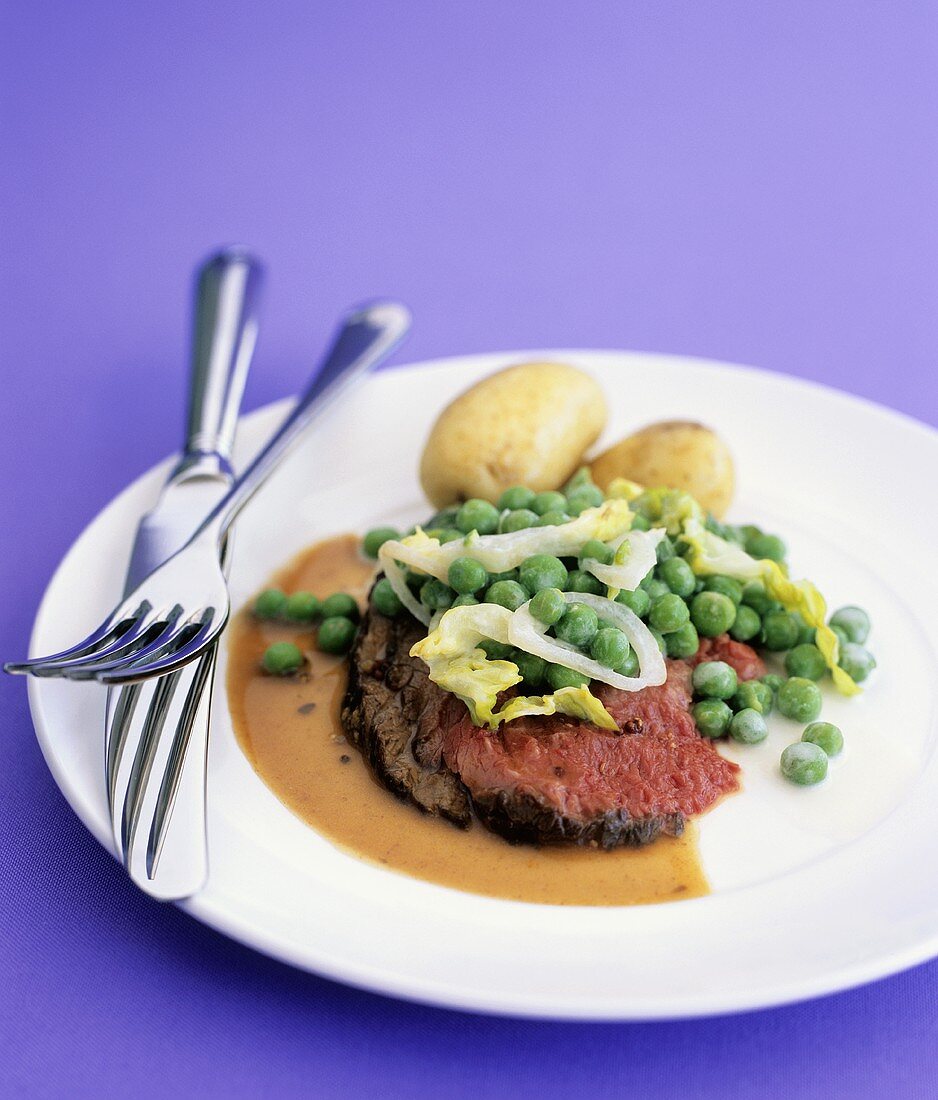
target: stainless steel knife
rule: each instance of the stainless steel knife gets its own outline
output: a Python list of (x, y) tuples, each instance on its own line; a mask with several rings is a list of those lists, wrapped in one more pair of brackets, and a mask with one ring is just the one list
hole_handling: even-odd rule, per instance
[[(205, 799), (205, 784), (211, 692), (215, 659), (214, 647), (200, 660), (169, 676), (108, 692), (106, 728), (106, 784), (116, 852), (138, 887), (165, 901), (190, 896), (203, 886), (208, 874)], [(259, 263), (242, 249), (226, 249), (209, 258), (199, 270), (196, 282), (195, 322), (187, 432), (184, 450), (153, 509), (141, 519), (130, 556), (124, 591), (130, 591), (186, 541), (202, 518), (223, 496), (232, 479), (230, 457), (241, 399), (257, 336), (257, 313), (263, 272)]]

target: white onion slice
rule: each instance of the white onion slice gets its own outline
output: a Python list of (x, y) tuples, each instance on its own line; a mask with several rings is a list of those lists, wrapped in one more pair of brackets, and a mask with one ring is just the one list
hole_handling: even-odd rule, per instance
[(626, 635), (638, 658), (640, 675), (636, 677), (623, 676), (593, 660), (568, 643), (546, 635), (548, 627), (538, 621), (530, 612), (530, 601), (514, 611), (509, 627), (509, 641), (518, 648), (556, 664), (560, 664), (591, 678), (625, 691), (637, 691), (645, 687), (663, 684), (667, 676), (667, 670), (663, 656), (654, 637), (644, 623), (628, 608), (602, 597), (591, 594), (566, 592), (564, 596), (567, 603), (581, 603), (593, 609), (601, 618), (619, 628)]
[[(469, 556), (478, 561), (491, 573), (507, 572), (534, 554), (552, 554), (559, 557), (575, 556), (586, 541), (594, 536), (598, 526), (621, 519), (621, 525), (627, 528), (631, 521), (631, 513), (623, 501), (611, 500), (596, 508), (586, 510), (579, 516), (562, 525), (521, 529), (517, 532), (480, 536), (468, 541), (461, 539), (443, 544), (431, 539), (431, 545), (409, 545), (404, 541), (394, 539), (384, 543), (379, 552), (379, 560), (386, 569), (389, 561), (399, 561), (447, 583), (449, 565), (458, 557)], [(614, 538), (629, 532), (619, 530)]]
[(407, 584), (405, 572), (392, 557), (382, 561), (383, 570), (392, 588), (405, 608), (421, 622), (428, 626), (431, 619), (431, 613), (415, 597)]
[(584, 559), (581, 567), (610, 588), (633, 591), (656, 564), (656, 549), (666, 532), (662, 527), (648, 531), (630, 531), (609, 543), (614, 550), (618, 550), (624, 542), (629, 544), (631, 551), (626, 560), (620, 564), (604, 564), (594, 559)]

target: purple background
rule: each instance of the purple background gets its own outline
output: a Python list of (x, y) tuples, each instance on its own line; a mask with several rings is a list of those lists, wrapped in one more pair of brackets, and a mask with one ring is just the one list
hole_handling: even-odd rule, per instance
[[(938, 6), (920, 3), (381, 3), (73, 4), (7, 0), (0, 24), (3, 404), (0, 548), (5, 578), (0, 655), (20, 655), (45, 582), (77, 533), (121, 487), (177, 445), (186, 364), (190, 268), (213, 245), (238, 239), (258, 250), (271, 269), (261, 342), (245, 405), (252, 407), (298, 389), (339, 309), (375, 293), (402, 296), (417, 315), (405, 358), (529, 346), (637, 347), (726, 358), (822, 380), (937, 423), (938, 288), (935, 172), (938, 167)], [(23, 682), (4, 678), (0, 759), (0, 1084), (7, 1095), (253, 1094), (507, 1096), (932, 1096), (938, 1091), (938, 963), (812, 1004), (732, 1018), (648, 1025), (582, 1025), (509, 1021), (417, 1007), (342, 987), (271, 962), (137, 893), (71, 813), (49, 777), (32, 734)]]

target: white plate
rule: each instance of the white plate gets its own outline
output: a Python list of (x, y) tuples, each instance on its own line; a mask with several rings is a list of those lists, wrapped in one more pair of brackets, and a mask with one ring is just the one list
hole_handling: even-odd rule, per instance
[[(854, 601), (871, 611), (879, 668), (859, 700), (827, 699), (824, 714), (844, 728), (848, 747), (820, 789), (793, 789), (776, 773), (779, 751), (801, 731), (777, 716), (764, 746), (726, 750), (744, 765), (746, 790), (701, 819), (702, 856), (714, 893), (701, 899), (647, 907), (600, 909), (539, 906), (479, 897), (417, 881), (344, 855), (289, 813), (258, 779), (235, 743), (222, 689), (215, 705), (209, 778), (211, 877), (207, 890), (183, 906), (195, 917), (244, 942), (295, 965), (371, 989), (447, 1006), (534, 1016), (609, 1019), (684, 1017), (767, 1006), (841, 989), (891, 973), (938, 954), (938, 881), (933, 850), (938, 827), (938, 765), (935, 754), (936, 653), (930, 634), (938, 620), (933, 551), (938, 542), (933, 480), (938, 468), (938, 434), (908, 418), (823, 387), (747, 369), (690, 359), (639, 354), (561, 351), (548, 354), (585, 366), (605, 386), (612, 412), (607, 439), (658, 418), (693, 417), (714, 426), (730, 442), (740, 473), (734, 518), (762, 523), (788, 538), (794, 570), (815, 579), (834, 606)], [(423, 513), (415, 470), (426, 431), (445, 402), (480, 376), (532, 352), (453, 359), (381, 374), (291, 457), (239, 522), (232, 586), (235, 607), (300, 548), (333, 532), (366, 528), (388, 517), (417, 518)], [(165, 473), (165, 466), (142, 477), (100, 514), (71, 549), (49, 586), (36, 622), (31, 652), (50, 652), (74, 641), (114, 603), (136, 520), (150, 505)], [(110, 848), (103, 787), (102, 690), (95, 686), (32, 680), (29, 699), (43, 751), (61, 789), (96, 837)], [(257, 448), (287, 407), (282, 402), (243, 420), (238, 461)]]

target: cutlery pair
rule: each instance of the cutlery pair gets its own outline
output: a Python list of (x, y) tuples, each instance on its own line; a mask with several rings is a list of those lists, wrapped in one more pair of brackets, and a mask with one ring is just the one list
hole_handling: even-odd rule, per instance
[(217, 639), (231, 613), (225, 570), (228, 532), (232, 522), (306, 428), (392, 352), (408, 330), (411, 316), (403, 305), (389, 301), (370, 304), (348, 313), (305, 394), (241, 476), (233, 479), (229, 460), (243, 387), (256, 342), (261, 268), (247, 253), (230, 249), (211, 258), (202, 268), (197, 282), (196, 322), (187, 437), (184, 451), (154, 509), (141, 521), (131, 556), (124, 598), (91, 635), (58, 654), (3, 666), (8, 672), (96, 681), (122, 689), (108, 693), (106, 755), (108, 797), (116, 849), (135, 882), (148, 892), (164, 899), (186, 897), (200, 889), (206, 879), (205, 774), (209, 705)]

